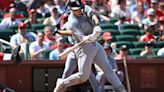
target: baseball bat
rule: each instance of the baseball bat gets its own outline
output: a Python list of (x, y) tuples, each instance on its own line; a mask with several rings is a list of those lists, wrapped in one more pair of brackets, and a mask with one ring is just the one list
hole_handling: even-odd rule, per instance
[(59, 55), (59, 58), (61, 58), (65, 56), (69, 53), (73, 51), (74, 49), (78, 48), (78, 47), (89, 39), (91, 38), (89, 38), (87, 39), (82, 41), (67, 49)]
[(61, 58), (65, 56), (69, 53), (73, 51), (74, 49), (78, 48), (81, 44), (85, 42), (86, 41), (82, 41), (78, 43), (71, 47), (67, 49), (59, 55), (59, 58)]
[(128, 71), (127, 67), (127, 63), (126, 58), (123, 58), (123, 60), (125, 71), (126, 82), (127, 86), (128, 92), (131, 92), (131, 88), (130, 83)]
[(9, 45), (15, 48), (16, 46), (17, 48), (17, 46), (5, 40), (0, 38), (0, 42), (4, 43), (5, 44)]

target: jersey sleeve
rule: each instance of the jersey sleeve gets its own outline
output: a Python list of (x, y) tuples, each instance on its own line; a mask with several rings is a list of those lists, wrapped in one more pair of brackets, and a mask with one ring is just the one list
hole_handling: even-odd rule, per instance
[(86, 5), (85, 4), (84, 12), (86, 12), (88, 17), (90, 17), (90, 13), (93, 12), (92, 8), (90, 6)]

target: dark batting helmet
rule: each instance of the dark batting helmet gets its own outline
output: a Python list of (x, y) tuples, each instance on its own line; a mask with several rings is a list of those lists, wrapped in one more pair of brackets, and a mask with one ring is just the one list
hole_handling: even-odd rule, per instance
[(69, 5), (69, 7), (73, 10), (83, 9), (84, 8), (84, 4), (80, 1), (82, 0), (70, 0)]

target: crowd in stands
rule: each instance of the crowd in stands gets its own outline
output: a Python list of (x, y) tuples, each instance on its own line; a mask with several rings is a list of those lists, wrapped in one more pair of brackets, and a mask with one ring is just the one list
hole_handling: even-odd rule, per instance
[[(98, 40), (104, 47), (108, 45), (112, 46), (113, 52), (112, 54), (116, 60), (121, 60), (125, 57), (128, 59), (133, 59), (139, 57), (164, 57), (164, 0), (82, 0), (83, 3), (90, 5), (99, 17), (101, 26), (104, 31), (100, 36)], [(7, 34), (3, 34), (8, 37), (1, 38), (8, 41), (16, 46), (21, 45), (21, 53), (23, 54), (23, 58), (27, 60), (38, 60), (42, 59), (57, 60), (59, 59), (59, 54), (74, 44), (72, 37), (68, 37), (62, 36), (58, 33), (54, 34), (55, 30), (64, 28), (66, 24), (70, 11), (66, 4), (67, 0), (2, 0), (0, 4), (0, 32), (4, 31), (11, 31), (15, 33), (8, 36)], [(5, 53), (9, 53), (5, 49), (1, 48), (0, 59), (3, 59)], [(11, 50), (10, 54), (14, 48), (7, 48)], [(4, 44), (0, 44), (1, 46), (6, 45)], [(0, 39), (2, 34), (1, 33), (0, 34)]]

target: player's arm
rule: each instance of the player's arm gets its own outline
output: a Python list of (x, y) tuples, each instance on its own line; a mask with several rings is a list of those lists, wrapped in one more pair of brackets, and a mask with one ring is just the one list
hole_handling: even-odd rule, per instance
[(93, 33), (87, 36), (85, 36), (84, 35), (83, 40), (90, 38), (89, 41), (93, 42), (97, 40), (98, 37), (102, 31), (101, 27), (99, 25), (99, 19), (96, 14), (96, 12), (95, 14), (92, 10), (90, 13), (90, 17), (94, 22), (94, 24)]
[(70, 30), (66, 30), (62, 29), (58, 31), (58, 34), (68, 36), (72, 36), (72, 31)]
[(99, 24), (99, 19), (96, 14), (95, 12), (91, 11), (90, 14), (91, 18), (94, 22), (95, 26), (98, 26)]

